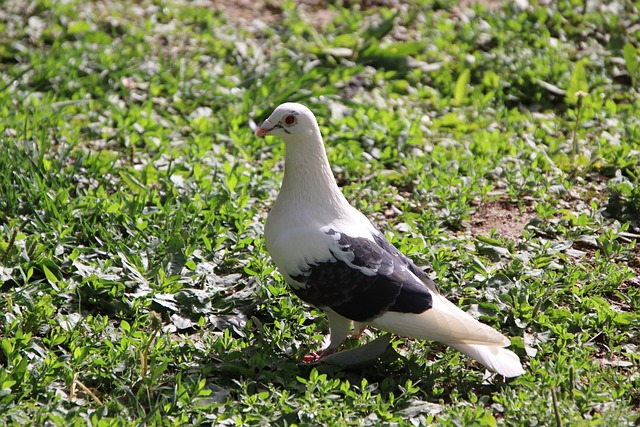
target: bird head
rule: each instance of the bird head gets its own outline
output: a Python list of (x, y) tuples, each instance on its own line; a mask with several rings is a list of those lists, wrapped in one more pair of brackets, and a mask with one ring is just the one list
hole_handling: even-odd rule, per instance
[(291, 136), (296, 136), (309, 133), (318, 127), (315, 115), (304, 105), (296, 103), (284, 103), (277, 107), (258, 129), (255, 134), (259, 137), (268, 135), (279, 136), (286, 140)]

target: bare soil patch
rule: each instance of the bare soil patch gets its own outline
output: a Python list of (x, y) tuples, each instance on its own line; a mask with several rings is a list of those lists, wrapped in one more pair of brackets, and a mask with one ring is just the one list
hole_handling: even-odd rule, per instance
[[(222, 12), (231, 23), (243, 24), (251, 21), (258, 18), (268, 24), (276, 22), (281, 18), (283, 0), (266, 1), (238, 0), (234, 1), (220, 0), (210, 0), (211, 4), (213, 8)], [(308, 15), (308, 20), (315, 27), (320, 28), (326, 25), (333, 19), (335, 12), (328, 8), (328, 2), (324, 0), (299, 0), (297, 3), (303, 13)]]
[[(278, 21), (282, 10), (281, 6), (283, 0), (262, 1), (242, 0), (229, 1), (225, 0), (210, 0), (211, 7), (220, 11), (233, 23), (243, 24), (254, 19), (259, 19), (267, 23), (273, 23)], [(336, 13), (327, 6), (331, 3), (327, 0), (298, 0), (297, 3), (303, 12), (308, 14), (308, 20), (315, 28), (320, 28), (328, 24), (333, 18)], [(399, 7), (403, 3), (399, 0), (366, 0), (359, 2), (344, 2), (346, 7), (358, 4), (361, 9), (368, 9), (383, 6), (390, 8)], [(465, 9), (477, 3), (482, 3), (493, 9), (500, 7), (504, 0), (460, 0), (459, 9)]]
[(476, 236), (480, 235), (489, 236), (493, 228), (502, 237), (509, 238), (515, 240), (521, 238), (522, 232), (533, 216), (534, 210), (532, 206), (525, 207), (524, 211), (521, 211), (517, 204), (513, 202), (503, 199), (486, 202), (481, 205), (471, 217), (470, 221), (471, 225), (471, 235)]

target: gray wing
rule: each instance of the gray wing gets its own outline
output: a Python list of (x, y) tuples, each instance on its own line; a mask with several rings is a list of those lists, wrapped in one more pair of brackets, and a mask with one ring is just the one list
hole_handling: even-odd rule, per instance
[(431, 308), (433, 303), (432, 290), (423, 282), (423, 278), (432, 283), (425, 273), (421, 270), (387, 241), (382, 234), (375, 235), (373, 240), (361, 237), (353, 237), (329, 228), (327, 232), (337, 243), (331, 250), (331, 259), (310, 264), (292, 279), (305, 285), (292, 290), (302, 299), (318, 307), (328, 307), (343, 316), (354, 321), (363, 322), (374, 319), (389, 311), (404, 313), (421, 313)]

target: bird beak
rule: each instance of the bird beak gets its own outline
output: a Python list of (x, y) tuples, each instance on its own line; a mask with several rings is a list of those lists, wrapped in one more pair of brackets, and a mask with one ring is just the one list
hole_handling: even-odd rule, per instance
[(262, 137), (268, 134), (275, 126), (267, 119), (263, 123), (258, 129), (255, 134), (259, 137)]

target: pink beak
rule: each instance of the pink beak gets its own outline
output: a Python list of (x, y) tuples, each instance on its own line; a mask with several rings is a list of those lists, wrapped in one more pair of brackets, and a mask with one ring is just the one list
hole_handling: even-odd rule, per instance
[(272, 123), (267, 119), (266, 119), (258, 129), (255, 134), (259, 137), (262, 137), (268, 134), (268, 132), (272, 130), (274, 127)]

